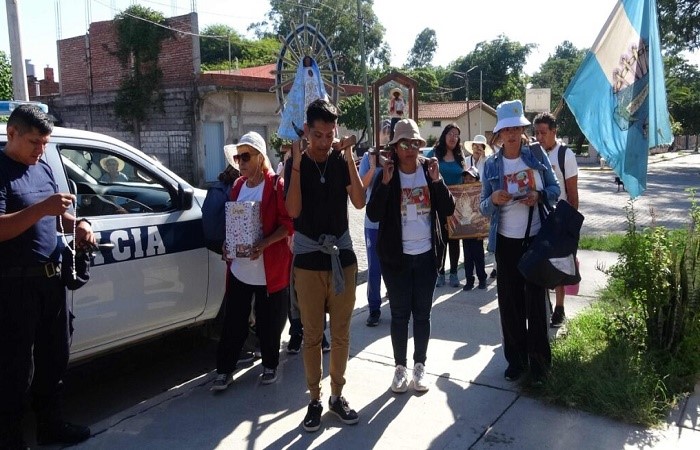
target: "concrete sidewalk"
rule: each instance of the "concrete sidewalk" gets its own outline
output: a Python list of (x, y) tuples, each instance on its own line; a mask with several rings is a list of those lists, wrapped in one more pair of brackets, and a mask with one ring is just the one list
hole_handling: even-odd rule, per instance
[[(324, 412), (321, 431), (307, 434), (300, 426), (308, 403), (301, 355), (281, 355), (278, 383), (267, 386), (259, 384), (260, 363), (236, 373), (234, 383), (224, 393), (215, 394), (209, 391), (214, 372), (204, 375), (92, 426), (94, 436), (78, 448), (117, 449), (207, 449), (218, 448), (249, 449), (314, 448), (351, 449), (386, 448), (450, 448), (568, 449), (573, 448), (609, 449), (630, 448), (700, 448), (700, 393), (687, 399), (669, 417), (668, 426), (659, 430), (650, 430), (569, 409), (553, 407), (524, 394), (518, 384), (505, 381), (503, 375), (506, 364), (502, 354), (499, 318), (494, 281), (490, 280), (487, 290), (464, 292), (459, 288), (438, 287), (433, 309), (431, 338), (426, 367), (432, 386), (428, 393), (418, 394), (411, 390), (404, 394), (393, 394), (389, 388), (393, 373), (393, 359), (389, 333), (390, 311), (386, 301), (382, 307), (382, 323), (374, 329), (364, 325), (367, 314), (365, 284), (359, 286), (351, 333), (351, 355), (346, 374), (345, 396), (360, 415), (360, 423), (354, 426), (345, 426), (327, 409), (330, 379), (324, 378)], [(590, 251), (579, 251), (583, 279), (579, 296), (567, 299), (567, 314), (571, 317), (591, 303), (596, 291), (605, 284), (605, 276), (595, 266), (614, 264), (616, 254)], [(325, 359), (327, 376), (328, 355)], [(409, 341), (409, 360), (412, 345)]]

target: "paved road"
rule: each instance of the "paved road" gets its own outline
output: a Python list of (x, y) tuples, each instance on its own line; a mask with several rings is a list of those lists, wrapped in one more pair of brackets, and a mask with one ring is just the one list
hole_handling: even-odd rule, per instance
[[(196, 377), (213, 370), (216, 343), (206, 338), (197, 330), (187, 330), (72, 368), (67, 376), (66, 416), (81, 423), (95, 423)], [(650, 224), (649, 204), (657, 210), (657, 222), (672, 227), (684, 226), (690, 201), (683, 189), (700, 185), (700, 155), (693, 154), (650, 164), (648, 190), (637, 202), (639, 224)], [(617, 192), (611, 171), (590, 168), (582, 171), (579, 177), (581, 190), (581, 208), (585, 215), (584, 234), (623, 232), (626, 228), (623, 209), (629, 197), (623, 192)], [(357, 252), (360, 271), (360, 282), (364, 282), (367, 264), (364, 250), (363, 211), (350, 208), (351, 233)], [(361, 308), (367, 303), (359, 294), (357, 307)], [(467, 296), (462, 303), (469, 306), (473, 301)], [(365, 311), (358, 311), (360, 323), (364, 318)], [(28, 419), (28, 437), (33, 429)], [(363, 333), (367, 327), (359, 326)], [(363, 287), (358, 287), (358, 292), (363, 292)]]

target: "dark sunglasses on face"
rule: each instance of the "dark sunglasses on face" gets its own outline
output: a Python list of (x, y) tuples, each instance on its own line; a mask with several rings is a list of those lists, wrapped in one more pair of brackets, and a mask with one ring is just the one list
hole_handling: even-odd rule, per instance
[(243, 153), (237, 154), (233, 156), (233, 160), (237, 163), (241, 161), (246, 163), (249, 162), (252, 156), (250, 152), (247, 152)]
[(409, 149), (410, 148), (414, 150), (419, 150), (421, 145), (420, 141), (413, 141), (405, 142), (407, 141), (402, 141), (398, 143), (398, 147), (405, 151)]

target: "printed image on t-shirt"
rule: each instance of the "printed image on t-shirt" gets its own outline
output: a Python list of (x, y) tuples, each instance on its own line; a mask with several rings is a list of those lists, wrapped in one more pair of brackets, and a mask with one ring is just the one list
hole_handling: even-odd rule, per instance
[(532, 190), (536, 190), (535, 174), (534, 169), (530, 168), (510, 174), (506, 174), (504, 177), (504, 185), (507, 192), (512, 195), (515, 199), (524, 197), (526, 194)]
[(419, 217), (430, 214), (431, 207), (428, 186), (424, 185), (413, 188), (402, 188), (401, 215), (404, 222), (409, 221), (418, 220)]

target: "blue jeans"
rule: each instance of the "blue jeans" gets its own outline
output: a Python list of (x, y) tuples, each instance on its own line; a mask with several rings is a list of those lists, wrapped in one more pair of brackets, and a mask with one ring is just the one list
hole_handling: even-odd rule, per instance
[(367, 297), (370, 312), (379, 311), (381, 304), (381, 279), (382, 273), (379, 259), (376, 248), (378, 233), (378, 229), (374, 229), (365, 227), (365, 236), (367, 255), (368, 266)]
[(434, 253), (432, 249), (427, 252), (419, 255), (403, 255), (404, 267), (400, 270), (384, 268), (383, 275), (387, 287), (391, 312), (391, 336), (395, 365), (407, 366), (407, 345), (409, 320), (413, 314), (414, 363), (425, 363), (430, 331), (430, 317), (437, 273)]

